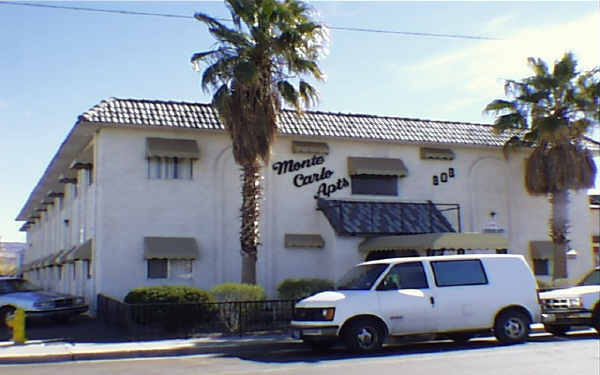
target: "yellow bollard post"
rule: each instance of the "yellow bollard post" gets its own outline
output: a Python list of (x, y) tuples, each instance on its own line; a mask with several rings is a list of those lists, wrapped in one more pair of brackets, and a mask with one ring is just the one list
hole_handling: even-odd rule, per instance
[(6, 325), (12, 329), (12, 338), (14, 343), (20, 345), (24, 344), (26, 340), (25, 331), (25, 311), (21, 308), (17, 308), (13, 314), (12, 318), (7, 319)]

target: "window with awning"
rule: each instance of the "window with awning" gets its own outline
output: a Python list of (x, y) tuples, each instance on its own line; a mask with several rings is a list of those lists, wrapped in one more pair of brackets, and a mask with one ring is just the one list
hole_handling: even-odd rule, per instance
[(368, 195), (398, 196), (398, 177), (403, 177), (407, 175), (407, 170), (401, 159), (376, 158), (360, 157), (350, 157), (347, 159), (348, 171), (351, 181), (351, 193), (355, 195), (361, 194)]
[(329, 147), (327, 143), (323, 142), (318, 142), (296, 141), (292, 141), (292, 152), (295, 153), (318, 154), (325, 155), (329, 154)]
[(349, 176), (364, 175), (393, 176), (404, 177), (409, 173), (401, 159), (387, 158), (357, 157), (348, 157), (347, 162), (348, 172)]
[(433, 148), (421, 147), (420, 150), (420, 158), (426, 160), (426, 159), (443, 160), (454, 160), (455, 156), (453, 151), (450, 149), (437, 148)]
[(189, 237), (144, 237), (144, 259), (186, 259), (193, 260), (199, 258), (199, 248), (195, 238)]
[(90, 261), (92, 258), (92, 248), (93, 240), (89, 238), (89, 240), (82, 244), (76, 247), (66, 256), (65, 260), (66, 262), (79, 261), (77, 260)]
[(187, 139), (148, 138), (146, 138), (146, 157), (148, 162), (147, 169), (148, 179), (174, 179), (193, 180), (193, 169), (194, 161), (199, 158), (200, 152), (196, 141)]
[[(530, 254), (533, 264), (533, 270), (535, 275), (545, 276), (549, 276), (553, 274), (551, 271), (554, 267), (555, 262), (560, 262), (560, 259), (555, 259), (555, 247), (553, 241), (530, 241)], [(553, 275), (554, 278), (567, 278), (566, 270), (566, 266), (564, 267), (558, 267), (559, 271), (557, 275)], [(562, 262), (564, 262), (563, 258)]]
[(192, 278), (193, 272), (192, 264), (199, 256), (199, 248), (195, 238), (189, 237), (144, 237), (144, 255), (147, 265), (147, 279), (188, 279)]
[(188, 139), (155, 138), (154, 138), (146, 138), (146, 158), (160, 157), (158, 158), (167, 157), (173, 157), (194, 159), (198, 159), (200, 155), (200, 152), (196, 141)]
[(284, 238), (285, 248), (322, 248), (325, 246), (325, 242), (323, 238), (320, 234), (292, 234), (286, 233)]
[(554, 245), (552, 241), (530, 241), (530, 254), (532, 259), (552, 259), (554, 254)]

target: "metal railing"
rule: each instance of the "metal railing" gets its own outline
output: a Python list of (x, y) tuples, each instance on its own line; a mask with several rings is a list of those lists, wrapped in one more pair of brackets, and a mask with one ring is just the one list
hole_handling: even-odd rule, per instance
[(206, 303), (192, 303), (128, 304), (113, 298), (99, 294), (97, 298), (97, 314), (99, 319), (112, 326), (117, 326), (121, 329), (131, 338), (178, 338), (210, 333), (220, 333), (242, 335), (251, 332), (284, 330), (288, 328), (293, 315), (295, 300), (274, 300)]

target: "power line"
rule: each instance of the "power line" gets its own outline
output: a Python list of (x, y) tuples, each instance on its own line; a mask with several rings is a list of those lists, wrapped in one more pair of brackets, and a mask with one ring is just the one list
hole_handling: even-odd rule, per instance
[[(0, 5), (9, 5), (59, 9), (103, 13), (142, 16), (149, 16), (173, 18), (188, 19), (194, 19), (194, 16), (160, 13), (156, 13), (122, 10), (93, 8), (56, 5), (33, 3), (29, 3), (6, 1), (0, 1)], [(387, 30), (349, 27), (326, 26), (330, 29), (342, 31), (363, 32), (401, 35), (430, 37), (477, 40), (501, 40), (498, 38), (489, 37), (455, 34), (431, 33)], [(220, 21), (232, 21), (231, 19), (221, 18), (214, 18)]]

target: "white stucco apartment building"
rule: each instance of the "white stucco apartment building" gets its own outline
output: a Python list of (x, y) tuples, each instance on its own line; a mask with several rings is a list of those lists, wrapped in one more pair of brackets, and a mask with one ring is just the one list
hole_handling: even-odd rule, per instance
[[(523, 152), (505, 159), (501, 148), (507, 137), (495, 135), (489, 125), (317, 112), (307, 112), (301, 117), (286, 110), (280, 117), (279, 135), (274, 144), (271, 159), (264, 171), (264, 194), (257, 278), (271, 297), (276, 297), (276, 287), (283, 279), (293, 277), (320, 277), (335, 280), (354, 263), (383, 256), (481, 251), (500, 251), (525, 255), (543, 281), (551, 278), (553, 260), (546, 231), (551, 207), (545, 197), (529, 197), (523, 186)], [(110, 98), (81, 114), (17, 216), (28, 236), (24, 275), (46, 288), (85, 296), (94, 308), (96, 294), (100, 293), (120, 299), (135, 287), (165, 284), (186, 284), (208, 289), (220, 283), (240, 280), (239, 210), (240, 204), (240, 169), (233, 161), (230, 142), (210, 105), (201, 104)], [(566, 279), (575, 280), (593, 265), (591, 245), (592, 220), (586, 191), (570, 196), (571, 244), (577, 254), (566, 259)]]

